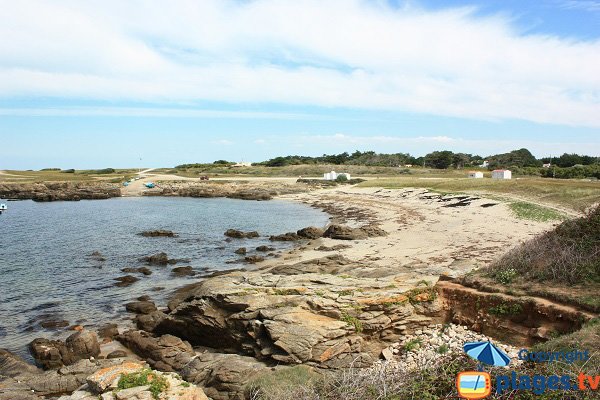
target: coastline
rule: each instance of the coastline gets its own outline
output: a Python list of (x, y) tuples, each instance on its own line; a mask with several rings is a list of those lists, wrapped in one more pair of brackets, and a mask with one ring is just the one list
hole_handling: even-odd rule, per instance
[[(385, 348), (397, 350), (404, 337), (418, 336), (443, 322), (444, 303), (435, 293), (437, 280), (458, 277), (484, 265), (516, 244), (552, 227), (552, 223), (540, 223), (517, 219), (503, 202), (468, 196), (444, 196), (421, 189), (405, 189), (393, 190), (339, 186), (334, 188), (275, 194), (275, 199), (301, 203), (324, 210), (331, 215), (331, 226), (339, 226), (338, 237), (300, 238), (297, 246), (275, 258), (248, 265), (242, 270), (226, 271), (176, 290), (168, 304), (155, 304), (141, 297), (131, 309), (134, 322), (117, 327), (118, 335), (104, 340), (100, 358), (118, 350), (128, 360), (146, 359), (154, 369), (177, 371), (188, 381), (203, 387), (213, 399), (229, 398), (227, 393), (239, 393), (249, 378), (281, 364), (293, 365), (299, 363), (318, 368), (335, 369), (352, 366), (371, 367)], [(182, 338), (192, 344), (193, 350), (176, 341), (165, 345), (166, 337)], [(216, 374), (227, 374), (227, 383), (221, 380), (215, 385)], [(215, 374), (202, 373), (210, 365)]]

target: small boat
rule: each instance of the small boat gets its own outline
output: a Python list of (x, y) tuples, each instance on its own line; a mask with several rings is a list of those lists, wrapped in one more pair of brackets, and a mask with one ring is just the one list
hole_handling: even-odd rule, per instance
[(6, 204), (2, 203), (1, 205), (0, 203), (0, 214), (2, 214), (5, 210), (6, 212), (8, 208)]
[(155, 186), (156, 185), (152, 182), (147, 182), (149, 183), (145, 183), (145, 186), (148, 188), (154, 188)]
[(129, 182), (125, 182), (124, 181), (123, 186), (128, 186), (129, 184)]

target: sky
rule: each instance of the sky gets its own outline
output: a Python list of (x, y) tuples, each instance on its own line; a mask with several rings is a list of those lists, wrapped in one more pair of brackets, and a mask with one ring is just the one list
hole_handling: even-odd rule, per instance
[(600, 157), (600, 0), (490, 0), (484, 1), (440, 0), (180, 0), (173, 2), (146, 0), (109, 0), (84, 2), (77, 0), (0, 0), (0, 169), (162, 167), (221, 159), (236, 161), (260, 161), (280, 155), (317, 155), (347, 151), (407, 152), (419, 156), (438, 149), (485, 155), (526, 147), (539, 157), (575, 152)]

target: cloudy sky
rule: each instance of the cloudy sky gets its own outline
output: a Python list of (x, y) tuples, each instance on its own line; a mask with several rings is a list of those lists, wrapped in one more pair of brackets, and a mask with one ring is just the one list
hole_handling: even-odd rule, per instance
[(168, 166), (186, 162), (203, 162), (218, 159), (257, 161), (277, 155), (295, 154), (314, 155), (358, 149), (423, 154), (433, 150), (446, 149), (487, 155), (526, 146), (539, 156), (572, 152), (600, 155), (600, 0), (490, 0), (482, 1), (452, 0), (444, 1), (272, 0), (84, 1), (76, 0), (20, 1), (0, 0), (0, 168)]

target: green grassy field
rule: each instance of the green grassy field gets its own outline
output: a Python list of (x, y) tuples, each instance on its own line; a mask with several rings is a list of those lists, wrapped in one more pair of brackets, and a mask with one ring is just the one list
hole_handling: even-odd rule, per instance
[(411, 187), (420, 187), (443, 193), (466, 193), (495, 196), (508, 200), (519, 200), (564, 208), (570, 210), (579, 211), (595, 203), (600, 201), (600, 182), (585, 180), (572, 180), (526, 177), (504, 181), (488, 179), (469, 179), (464, 177), (458, 178), (455, 171), (454, 176), (450, 174), (444, 175), (435, 174), (419, 176), (413, 175), (400, 177), (372, 179), (362, 183), (358, 186), (367, 187), (402, 188)]
[(50, 181), (55, 182), (60, 181), (75, 182), (82, 181), (86, 182), (95, 181), (101, 181), (120, 182), (128, 179), (135, 174), (138, 170), (130, 169), (115, 170), (115, 173), (105, 174), (97, 174), (89, 170), (77, 170), (73, 173), (67, 173), (59, 171), (22, 171), (8, 170), (0, 172), (0, 183), (23, 183), (46, 182)]

